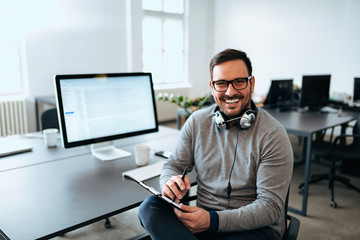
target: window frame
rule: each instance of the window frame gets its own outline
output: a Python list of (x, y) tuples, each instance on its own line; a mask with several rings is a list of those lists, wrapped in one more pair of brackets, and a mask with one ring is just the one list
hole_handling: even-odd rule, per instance
[[(159, 19), (161, 21), (162, 27), (161, 31), (162, 35), (161, 58), (162, 58), (161, 69), (162, 78), (159, 82), (154, 82), (154, 86), (161, 88), (165, 86), (169, 86), (176, 87), (176, 86), (183, 87), (188, 85), (188, 27), (188, 0), (183, 0), (184, 8), (184, 13), (178, 13), (166, 12), (163, 10), (160, 11), (144, 9), (142, 7), (143, 14), (142, 21), (147, 17), (151, 17)], [(175, 82), (169, 82), (164, 79), (164, 58), (165, 54), (164, 41), (164, 31), (163, 27), (166, 20), (172, 20), (181, 21), (183, 26), (183, 48), (182, 52), (183, 60), (183, 67), (182, 65), (183, 77), (181, 81)], [(144, 72), (144, 47), (142, 50), (142, 68)], [(142, 43), (144, 43), (144, 39), (142, 37)], [(143, 35), (143, 29), (142, 32)]]

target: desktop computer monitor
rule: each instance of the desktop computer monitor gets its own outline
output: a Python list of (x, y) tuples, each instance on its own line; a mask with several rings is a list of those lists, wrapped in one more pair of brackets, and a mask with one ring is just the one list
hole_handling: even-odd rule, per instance
[(310, 110), (317, 110), (329, 104), (329, 95), (330, 81), (331, 75), (311, 75), (309, 76), (303, 76), (302, 83), (301, 96), (300, 103), (300, 107), (304, 108), (306, 107)]
[(276, 107), (280, 105), (290, 105), (292, 104), (293, 94), (293, 80), (291, 79), (285, 79), (283, 80), (272, 80), (270, 88), (265, 101), (264, 104), (269, 105)]
[(356, 102), (360, 102), (360, 77), (358, 78), (354, 78), (354, 88), (353, 101)]
[(105, 161), (131, 156), (131, 153), (117, 148), (113, 145), (113, 140), (158, 131), (157, 113), (156, 108), (151, 73), (113, 73), (109, 74), (96, 74), (56, 75), (54, 80), (59, 122), (63, 145), (65, 148), (69, 148), (78, 146), (91, 144), (91, 151), (94, 156)]

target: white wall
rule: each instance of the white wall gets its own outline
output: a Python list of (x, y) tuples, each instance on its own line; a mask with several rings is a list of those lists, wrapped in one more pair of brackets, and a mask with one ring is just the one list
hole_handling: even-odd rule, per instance
[[(112, 72), (135, 71), (142, 71), (142, 17), (141, 0), (77, 0), (57, 1), (35, 0), (29, 8), (38, 10), (28, 16), (23, 15), (22, 22), (35, 16), (37, 20), (29, 23), (29, 27), (26, 32), (25, 45), (29, 86), (28, 111), (29, 127), (30, 131), (35, 131), (35, 121), (34, 98), (38, 96), (54, 95), (53, 76), (58, 74)], [(212, 14), (212, 1), (199, 0), (190, 2), (189, 9), (191, 13), (189, 24), (189, 58), (189, 86), (193, 85), (191, 92), (189, 87), (183, 86), (179, 89), (157, 89), (155, 93), (166, 92), (193, 97), (202, 96), (209, 92), (208, 81), (208, 66), (209, 58), (206, 54), (213, 41), (208, 38), (213, 25), (208, 25), (208, 19)], [(159, 121), (163, 121), (175, 119), (177, 106), (169, 103), (158, 103), (158, 109)]]
[(192, 85), (190, 95), (192, 97), (201, 97), (210, 93), (209, 82), (210, 78), (209, 67), (210, 60), (212, 57), (213, 52), (214, 18), (213, 19), (214, 7), (213, 0), (189, 0), (190, 4), (189, 13), (189, 64), (188, 68), (189, 72), (189, 81)]
[(35, 131), (35, 121), (34, 98), (38, 96), (54, 95), (53, 78), (54, 74), (65, 74), (111, 72), (142, 71), (141, 28), (141, 1), (119, 0), (108, 1), (94, 0), (51, 1), (45, 4), (43, 0), (33, 2), (31, 10), (38, 9), (30, 16), (23, 16), (26, 22), (27, 17), (36, 16), (39, 22), (47, 22), (39, 26), (30, 26), (26, 31), (25, 40), (27, 76), (29, 83), (28, 111), (29, 127), (31, 131)]
[[(126, 37), (127, 31), (126, 5), (124, 1), (94, 1), (78, 0), (71, 3), (61, 16), (56, 16), (57, 24), (46, 29), (37, 29), (37, 31), (29, 32), (26, 37), (26, 48), (28, 76), (29, 82), (31, 83), (29, 87), (30, 97), (50, 94), (54, 94), (53, 85), (53, 75), (58, 74), (88, 73), (126, 71), (129, 67), (127, 62), (129, 58), (130, 53), (128, 49), (129, 44)], [(58, 4), (54, 4), (52, 9), (49, 7), (43, 11), (50, 11), (65, 5)]]
[(270, 80), (278, 78), (293, 78), (295, 84), (301, 86), (302, 75), (330, 73), (332, 75), (330, 93), (337, 92), (345, 92), (352, 96), (354, 76), (360, 76), (360, 0), (320, 0), (314, 1), (310, 0), (296, 1), (274, 0), (258, 0), (254, 1), (236, 0), (215, 0), (214, 42), (215, 53), (229, 47), (241, 49), (247, 52), (252, 61), (256, 80), (255, 93), (266, 94), (270, 85)]

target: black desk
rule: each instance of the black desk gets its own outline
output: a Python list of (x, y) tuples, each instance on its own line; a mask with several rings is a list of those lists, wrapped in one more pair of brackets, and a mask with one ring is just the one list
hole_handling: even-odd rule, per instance
[[(153, 148), (173, 151), (178, 139), (179, 131), (168, 128), (161, 127), (159, 132), (123, 139), (115, 142), (116, 145), (127, 151), (133, 153), (132, 157), (106, 162), (97, 159), (92, 156), (89, 149), (85, 147), (76, 151), (69, 150), (73, 156), (69, 156), (68, 151), (60, 147), (54, 149), (46, 148), (34, 143), (33, 152), (15, 155), (10, 157), (0, 158), (0, 165), (9, 161), (18, 159), (18, 165), (5, 168), (0, 173), (0, 228), (11, 239), (48, 239), (87, 225), (133, 208), (139, 205), (150, 193), (143, 189), (134, 182), (122, 178), (122, 172), (135, 168), (134, 154), (134, 144), (146, 144)], [(149, 185), (159, 189), (157, 178), (146, 181)], [(154, 157), (150, 163), (160, 160), (160, 157)], [(39, 158), (34, 164), (33, 158)], [(32, 141), (39, 141), (39, 139), (32, 139)], [(31, 161), (28, 165), (25, 160)]]
[[(340, 115), (331, 113), (307, 112), (295, 112), (297, 111), (281, 112), (270, 109), (266, 110), (279, 121), (286, 129), (289, 134), (291, 134), (303, 137), (305, 141), (304, 143), (303, 156), (305, 156), (304, 188), (303, 198), (301, 211), (289, 206), (289, 210), (296, 213), (306, 216), (307, 212), (308, 188), (308, 180), (310, 176), (311, 148), (313, 134), (332, 127), (337, 126), (345, 126), (351, 121), (357, 119), (357, 114), (348, 113), (344, 113)], [(342, 127), (342, 132), (345, 132), (345, 127)]]

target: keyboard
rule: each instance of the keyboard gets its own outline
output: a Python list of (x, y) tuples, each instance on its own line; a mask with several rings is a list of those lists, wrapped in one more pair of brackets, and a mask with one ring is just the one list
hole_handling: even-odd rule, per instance
[(140, 182), (141, 181), (143, 181), (159, 176), (166, 161), (162, 160), (152, 164), (146, 165), (148, 166), (141, 167), (127, 171), (122, 173), (123, 176), (128, 176)]
[(329, 106), (324, 106), (326, 107), (322, 107), (320, 110), (321, 112), (334, 113), (338, 113), (342, 110)]

